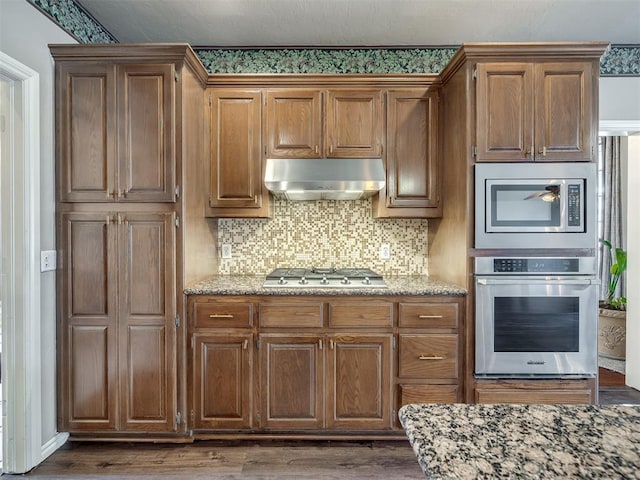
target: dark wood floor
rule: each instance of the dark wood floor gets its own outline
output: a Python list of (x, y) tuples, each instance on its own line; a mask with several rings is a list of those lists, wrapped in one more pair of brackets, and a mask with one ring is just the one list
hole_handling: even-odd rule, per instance
[[(395, 480), (424, 479), (408, 441), (353, 442), (200, 442), (192, 444), (156, 444), (69, 442), (26, 476), (4, 475), (1, 480), (18, 478), (41, 479), (105, 479), (131, 480), (144, 478), (180, 480), (184, 479), (267, 480), (291, 480), (295, 479), (334, 480), (344, 479)], [(600, 404), (640, 403), (640, 391), (625, 386), (623, 374), (600, 369)]]

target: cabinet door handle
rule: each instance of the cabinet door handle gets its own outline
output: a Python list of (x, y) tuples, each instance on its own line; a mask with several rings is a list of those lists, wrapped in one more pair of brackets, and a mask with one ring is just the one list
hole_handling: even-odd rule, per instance
[(546, 151), (546, 146), (544, 146), (537, 152), (543, 156), (546, 156), (547, 152)]
[(333, 339), (331, 339), (330, 342), (330, 349), (333, 350), (335, 346), (335, 343)]
[(210, 318), (216, 319), (217, 318), (234, 318), (234, 315), (232, 314), (210, 314), (209, 317)]
[(243, 342), (243, 350), (247, 350), (248, 346), (248, 341), (246, 338)]
[(115, 190), (111, 191), (107, 191), (106, 195), (107, 199), (114, 199), (116, 195), (116, 194)]
[(319, 151), (319, 149), (318, 145), (315, 145), (315, 153), (317, 154)]
[(534, 147), (532, 146), (525, 152), (525, 156), (528, 157), (533, 157), (534, 151)]
[(434, 355), (419, 355), (419, 360), (443, 360), (444, 358), (444, 356)]
[(323, 348), (323, 343), (322, 339), (318, 339), (318, 346), (321, 351)]
[(443, 316), (441, 315), (419, 315), (419, 318), (422, 319), (436, 319), (443, 318)]

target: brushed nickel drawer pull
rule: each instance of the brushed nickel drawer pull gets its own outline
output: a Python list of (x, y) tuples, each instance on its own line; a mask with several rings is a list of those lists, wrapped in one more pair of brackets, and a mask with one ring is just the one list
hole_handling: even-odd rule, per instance
[(243, 342), (243, 350), (247, 350), (248, 346), (248, 341), (246, 338)]
[(422, 319), (434, 319), (443, 318), (443, 316), (441, 315), (419, 315), (419, 318)]
[(234, 318), (234, 315), (232, 314), (211, 314), (210, 313), (209, 318)]
[(419, 355), (419, 360), (442, 360), (446, 357), (443, 356), (433, 355)]

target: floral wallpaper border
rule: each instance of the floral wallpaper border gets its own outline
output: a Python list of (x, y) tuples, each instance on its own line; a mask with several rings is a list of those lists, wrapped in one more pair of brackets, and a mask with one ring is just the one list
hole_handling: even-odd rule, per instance
[[(195, 47), (196, 52), (209, 72), (213, 74), (237, 73), (348, 74), (420, 74), (439, 73), (455, 53), (456, 47), (384, 48), (293, 48), (254, 49)], [(117, 39), (88, 13), (76, 0), (27, 0), (39, 9), (81, 43), (117, 43)], [(640, 76), (640, 45), (613, 45), (601, 59), (600, 68), (602, 76)]]

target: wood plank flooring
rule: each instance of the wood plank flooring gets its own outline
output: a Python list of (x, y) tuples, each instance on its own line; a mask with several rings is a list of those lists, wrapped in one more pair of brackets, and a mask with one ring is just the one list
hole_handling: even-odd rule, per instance
[(131, 480), (143, 478), (185, 480), (189, 479), (262, 480), (312, 480), (364, 479), (371, 480), (412, 480), (425, 478), (407, 441), (361, 442), (202, 442), (185, 445), (69, 442), (48, 459), (25, 476), (4, 475), (2, 479), (18, 478), (41, 479), (106, 479)]

